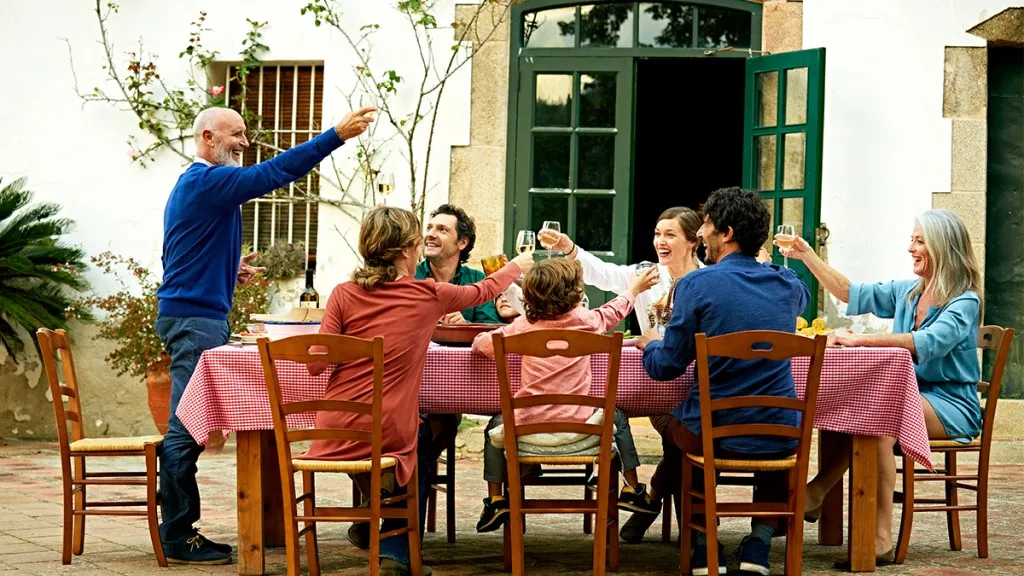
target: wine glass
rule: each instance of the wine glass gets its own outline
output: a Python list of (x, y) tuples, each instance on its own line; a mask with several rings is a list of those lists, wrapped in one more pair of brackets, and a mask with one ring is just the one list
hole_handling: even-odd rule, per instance
[(526, 252), (531, 252), (535, 249), (536, 235), (533, 231), (527, 230), (520, 230), (517, 235), (516, 246), (517, 253), (522, 254)]
[(560, 223), (557, 221), (544, 221), (539, 232), (539, 234), (542, 246), (546, 249), (551, 249), (553, 243), (549, 245), (549, 243), (545, 242), (546, 237), (545, 230), (556, 234), (560, 234)]
[[(367, 107), (377, 107), (376, 99), (373, 95), (369, 93), (361, 90), (358, 94), (358, 105), (360, 109)], [(371, 115), (372, 118), (372, 112)]]
[[(792, 225), (781, 225), (777, 227), (775, 242), (781, 249), (789, 249), (793, 247), (796, 241), (795, 227)], [(784, 267), (788, 267), (788, 258), (784, 253)]]
[(391, 172), (379, 172), (376, 177), (376, 186), (377, 192), (383, 197), (385, 205), (387, 202), (387, 198), (394, 190), (394, 174)]

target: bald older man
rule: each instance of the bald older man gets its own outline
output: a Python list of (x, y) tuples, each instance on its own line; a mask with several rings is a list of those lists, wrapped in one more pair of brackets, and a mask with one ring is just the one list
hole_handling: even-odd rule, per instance
[(248, 265), (249, 256), (242, 258), (241, 205), (303, 177), (334, 150), (365, 131), (375, 108), (364, 108), (345, 116), (338, 124), (315, 138), (258, 164), (241, 168), (242, 153), (249, 145), (244, 121), (236, 111), (225, 108), (209, 108), (199, 113), (193, 126), (197, 152), (193, 163), (180, 176), (167, 201), (164, 214), (163, 281), (157, 292), (159, 306), (156, 329), (171, 358), (172, 389), (169, 420), (160, 460), (160, 480), (162, 513), (161, 536), (168, 562), (184, 564), (225, 564), (231, 561), (231, 546), (208, 541), (193, 525), (200, 517), (200, 499), (196, 481), (197, 461), (203, 449), (184, 428), (175, 412), (202, 352), (227, 343), (229, 335), (228, 317), (236, 283), (246, 283), (258, 270)]

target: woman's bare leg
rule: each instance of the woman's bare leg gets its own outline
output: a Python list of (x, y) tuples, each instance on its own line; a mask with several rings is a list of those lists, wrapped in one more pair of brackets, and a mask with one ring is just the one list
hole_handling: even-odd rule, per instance
[(825, 497), (837, 483), (841, 481), (850, 464), (850, 452), (851, 444), (848, 438), (844, 437), (840, 443), (824, 454), (819, 462), (819, 470), (817, 474), (808, 484), (806, 493), (805, 510), (809, 511), (817, 509), (821, 506)]
[(876, 526), (876, 554), (883, 554), (889, 552), (893, 547), (892, 531), (893, 493), (896, 481), (896, 467), (893, 449), (896, 439), (882, 436), (879, 440), (878, 455), (878, 480)]

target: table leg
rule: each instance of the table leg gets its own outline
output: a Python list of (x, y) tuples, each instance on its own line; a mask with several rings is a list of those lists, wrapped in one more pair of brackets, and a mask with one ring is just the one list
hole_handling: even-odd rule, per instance
[(262, 507), (264, 516), (263, 525), (264, 547), (269, 548), (285, 546), (284, 520), (283, 509), (284, 503), (279, 464), (273, 430), (260, 431), (262, 491), (263, 498)]
[(264, 574), (264, 532), (262, 452), (261, 431), (237, 431), (236, 436), (237, 495), (238, 557), (238, 574), (245, 576), (257, 576)]
[(878, 480), (878, 437), (854, 435), (852, 439), (849, 504), (849, 557), (852, 572), (873, 572), (875, 568), (875, 544)]
[[(841, 481), (836, 483), (832, 489), (826, 496), (822, 505), (822, 511), (818, 527), (818, 539), (819, 545), (830, 546), (841, 546), (843, 542), (843, 484)], [(840, 453), (841, 444), (850, 442), (849, 436), (835, 432), (820, 430), (818, 440), (818, 464), (819, 470), (825, 468), (830, 461), (831, 455)]]

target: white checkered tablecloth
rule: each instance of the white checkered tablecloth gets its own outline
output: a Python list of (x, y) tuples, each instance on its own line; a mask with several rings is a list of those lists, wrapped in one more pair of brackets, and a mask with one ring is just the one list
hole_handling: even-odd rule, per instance
[[(922, 465), (931, 467), (926, 429), (911, 354), (899, 348), (834, 348), (826, 351), (814, 427), (848, 434), (895, 437), (905, 452)], [(274, 428), (257, 347), (228, 345), (207, 351), (202, 356), (176, 412), (193, 437), (203, 444), (211, 431), (268, 430)], [(494, 361), (473, 354), (469, 348), (451, 348), (432, 345), (428, 351), (419, 398), (421, 413), (450, 413), (499, 414), (500, 400)], [(623, 349), (616, 405), (633, 417), (667, 413), (680, 403), (693, 383), (693, 365), (682, 378), (667, 382), (652, 381), (643, 370), (641, 352), (632, 346)], [(290, 362), (277, 363), (286, 402), (322, 398), (330, 371), (311, 378), (304, 366)], [(595, 395), (603, 393), (607, 370), (606, 356), (592, 356)], [(806, 357), (791, 361), (798, 392), (802, 395), (809, 363)], [(288, 417), (291, 426), (313, 426), (313, 416), (309, 413)], [(517, 356), (509, 359), (514, 387), (518, 388), (520, 368)]]

